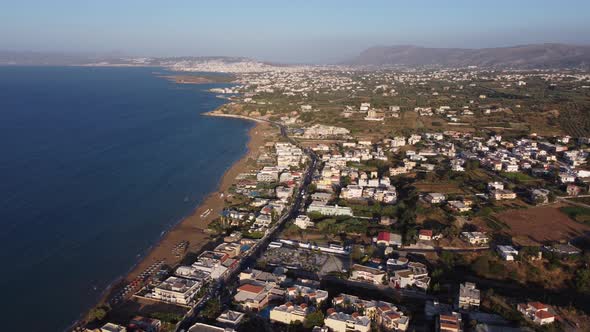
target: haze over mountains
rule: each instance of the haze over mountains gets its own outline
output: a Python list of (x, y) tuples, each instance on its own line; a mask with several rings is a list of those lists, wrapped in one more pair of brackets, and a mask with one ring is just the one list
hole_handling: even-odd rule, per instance
[(520, 68), (552, 68), (575, 67), (590, 67), (590, 46), (584, 46), (560, 44), (532, 44), (516, 46), (496, 48), (469, 49), (455, 48), (429, 48), (409, 45), (391, 46), (379, 46), (370, 48), (364, 51), (357, 57), (346, 63), (353, 65), (373, 65), (377, 66), (388, 65), (399, 65), (416, 66), (437, 65), (453, 67), (473, 66), (486, 67), (494, 67), (498, 66)]
[[(425, 66), (464, 67), (469, 66), (515, 68), (525, 69), (538, 68), (590, 68), (590, 45), (544, 44), (531, 44), (507, 47), (474, 49), (464, 48), (432, 48), (409, 45), (387, 46), (378, 46), (367, 49), (354, 58), (341, 64), (349, 65), (370, 66)], [(248, 61), (257, 61), (241, 57), (204, 56), (162, 57), (146, 57), (111, 55), (100, 56), (96, 55), (32, 52), (6, 51), (0, 51), (0, 65), (86, 65), (90, 64), (105, 65), (135, 65), (168, 66), (172, 63), (189, 60), (198, 61), (218, 60), (225, 62)]]

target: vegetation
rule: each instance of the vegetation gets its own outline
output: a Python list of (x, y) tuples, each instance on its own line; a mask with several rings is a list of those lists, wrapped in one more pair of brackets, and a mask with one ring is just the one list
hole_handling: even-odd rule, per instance
[(221, 302), (217, 299), (212, 299), (207, 302), (204, 308), (200, 313), (201, 316), (207, 319), (212, 320), (216, 319), (221, 313), (222, 309)]
[(314, 327), (315, 326), (323, 326), (324, 322), (324, 315), (322, 311), (318, 310), (314, 312), (309, 314), (306, 318), (303, 324), (303, 325), (306, 329), (310, 329)]
[(89, 321), (101, 321), (105, 318), (107, 314), (110, 309), (108, 306), (100, 306), (93, 308), (89, 313), (88, 317)]
[(567, 206), (569, 207), (564, 207), (560, 208), (561, 211), (566, 214), (571, 218), (579, 222), (588, 223), (590, 222), (590, 209), (582, 207), (576, 206)]
[(576, 290), (582, 293), (589, 294), (590, 294), (590, 268), (586, 267), (585, 268), (579, 269), (576, 271), (575, 278), (575, 284)]

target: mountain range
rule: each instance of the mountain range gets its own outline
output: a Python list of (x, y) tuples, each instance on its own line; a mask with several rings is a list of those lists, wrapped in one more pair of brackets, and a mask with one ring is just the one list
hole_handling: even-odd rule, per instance
[(427, 66), (436, 65), (450, 67), (477, 66), (482, 67), (536, 68), (557, 68), (590, 67), (590, 45), (542, 44), (531, 44), (507, 47), (473, 49), (463, 48), (431, 48), (408, 45), (390, 46), (380, 46), (372, 47), (362, 52), (357, 57), (345, 63), (350, 65), (377, 66), (389, 65), (412, 66)]
[[(359, 66), (430, 66), (453, 67), (464, 67), (468, 66), (528, 69), (536, 68), (540, 69), (555, 68), (590, 68), (590, 45), (571, 45), (555, 44), (534, 44), (505, 47), (473, 49), (467, 48), (433, 48), (408, 45), (386, 46), (377, 46), (367, 49), (352, 59), (341, 64)], [(204, 57), (136, 57), (127, 57), (119, 55), (100, 55), (6, 51), (0, 50), (0, 65), (76, 65), (87, 64), (118, 65), (135, 65), (166, 66), (185, 61), (208, 61), (215, 60), (229, 63), (245, 61), (260, 62), (252, 59), (240, 57), (222, 57), (218, 56)], [(268, 64), (280, 67), (278, 63)]]

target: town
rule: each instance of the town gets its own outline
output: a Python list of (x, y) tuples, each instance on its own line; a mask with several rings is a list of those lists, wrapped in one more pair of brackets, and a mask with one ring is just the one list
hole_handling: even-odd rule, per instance
[(158, 264), (93, 311), (95, 318), (87, 323), (86, 331), (308, 331), (335, 332), (362, 331), (590, 331), (590, 207), (588, 154), (590, 143), (590, 125), (579, 109), (590, 102), (590, 76), (587, 72), (543, 70), (526, 71), (467, 68), (356, 68), (341, 66), (304, 66), (280, 67), (251, 63), (180, 63), (170, 64), (174, 70), (231, 72), (237, 82), (210, 90), (228, 101), (208, 116), (237, 117), (267, 125), (266, 140), (249, 164), (249, 171), (239, 174), (224, 198), (225, 208), (208, 227), (211, 243), (201, 252), (189, 252), (181, 242), (178, 247), (179, 262)]

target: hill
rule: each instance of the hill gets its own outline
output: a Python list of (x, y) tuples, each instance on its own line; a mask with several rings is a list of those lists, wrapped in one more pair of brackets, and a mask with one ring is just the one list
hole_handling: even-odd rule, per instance
[(559, 44), (533, 44), (508, 47), (475, 49), (449, 48), (431, 48), (407, 45), (391, 46), (379, 46), (370, 48), (364, 51), (358, 56), (347, 63), (354, 65), (374, 65), (378, 66), (389, 65), (424, 66), (435, 65), (455, 67), (468, 66), (493, 67), (497, 66), (519, 68), (557, 68), (590, 67), (590, 46), (586, 46)]

